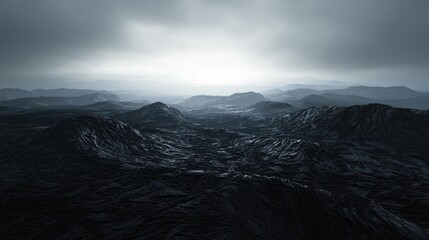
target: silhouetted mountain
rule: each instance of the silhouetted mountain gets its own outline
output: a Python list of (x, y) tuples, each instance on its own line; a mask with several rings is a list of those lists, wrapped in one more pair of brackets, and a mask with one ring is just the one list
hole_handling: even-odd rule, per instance
[(365, 98), (376, 99), (404, 99), (417, 97), (425, 95), (425, 93), (419, 92), (413, 90), (403, 86), (383, 87), (375, 87), (360, 86), (356, 87), (351, 87), (344, 89), (328, 90), (324, 92), (337, 94), (342, 95), (355, 95), (360, 96)]
[(180, 108), (189, 111), (195, 111), (203, 113), (228, 112), (226, 111), (233, 110), (242, 109), (250, 106), (256, 103), (263, 101), (269, 101), (263, 95), (258, 93), (252, 92), (248, 92), (244, 93), (236, 93), (232, 95), (228, 96), (212, 96), (200, 95), (189, 98), (176, 105)]
[(70, 99), (76, 99), (76, 103), (74, 104), (81, 105), (85, 102), (88, 104), (106, 101), (116, 101), (116, 102), (120, 101), (120, 98), (117, 96), (113, 94), (106, 92), (98, 92), (98, 93), (87, 95), (83, 95), (78, 97), (72, 98)]
[(429, 109), (429, 93), (418, 92), (405, 87), (370, 87), (360, 86), (358, 87), (351, 87), (344, 89), (321, 90), (307, 89), (294, 89), (275, 94), (267, 95), (268, 98), (277, 101), (288, 102), (301, 107), (324, 106), (347, 106), (368, 104), (372, 103), (387, 104), (396, 107), (400, 107), (425, 110)]
[(79, 106), (80, 106), (106, 101), (119, 101), (119, 97), (115, 95), (108, 93), (103, 93), (99, 92), (94, 94), (89, 95), (85, 95), (77, 97), (47, 97), (25, 98), (21, 98), (12, 100), (4, 101), (0, 101), (0, 106), (5, 106), (10, 107), (30, 109), (32, 108), (51, 107)]
[(33, 95), (31, 92), (20, 89), (12, 88), (2, 88), (4, 89), (0, 89), (0, 101), (11, 100), (19, 98), (25, 98), (32, 97)]
[(120, 120), (125, 122), (135, 127), (141, 128), (162, 126), (165, 125), (174, 125), (183, 123), (187, 121), (187, 117), (178, 110), (160, 102), (156, 102), (145, 106), (137, 110), (132, 111), (115, 116)]
[(322, 95), (316, 95), (312, 94), (292, 102), (296, 105), (301, 107), (326, 106), (349, 106), (363, 104), (368, 104), (374, 101), (370, 100), (372, 99), (367, 99), (359, 96), (353, 95), (341, 95), (329, 93), (326, 93)]
[(28, 91), (20, 89), (14, 88), (4, 88), (0, 90), (0, 101), (17, 99), (22, 98), (26, 98), (49, 97), (65, 97), (69, 98), (82, 96), (87, 95), (99, 94), (106, 95), (114, 95), (106, 91), (95, 90), (85, 89), (68, 89), (64, 88), (56, 89), (36, 89), (32, 91)]
[(271, 89), (267, 90), (260, 93), (265, 96), (278, 94), (282, 94), (283, 92), (283, 90), (279, 89)]
[(328, 83), (318, 84), (289, 84), (282, 87), (280, 88), (282, 89), (286, 91), (286, 90), (290, 90), (302, 88), (309, 89), (321, 90), (336, 89), (341, 89), (349, 87), (351, 85), (345, 82), (339, 81), (329, 81)]
[(294, 89), (281, 92), (282, 93), (277, 93), (266, 95), (267, 98), (273, 101), (287, 101), (294, 100), (305, 97), (310, 95), (314, 95), (319, 94), (323, 91), (305, 88), (297, 88), (299, 89)]
[(227, 97), (222, 101), (224, 105), (229, 105), (241, 107), (247, 107), (259, 102), (268, 100), (261, 94), (253, 92), (248, 92), (244, 93), (236, 93)]
[(87, 105), (82, 107), (82, 109), (88, 110), (99, 111), (126, 111), (135, 110), (151, 103), (147, 102), (137, 103), (130, 102), (126, 102), (108, 101), (104, 101), (102, 102), (98, 102), (93, 104)]
[(262, 92), (263, 95), (272, 100), (287, 100), (301, 98), (311, 94), (319, 94), (326, 90), (344, 89), (348, 84), (341, 82), (334, 82), (331, 84), (290, 84), (285, 86), (280, 89), (273, 89)]
[(217, 105), (226, 97), (220, 96), (201, 95), (197, 95), (184, 100), (184, 101), (178, 104), (178, 106), (183, 107), (189, 109), (196, 109), (210, 107)]
[(345, 95), (330, 93), (325, 93), (320, 96), (333, 99), (340, 101), (350, 101), (354, 103), (367, 104), (371, 103), (372, 99), (365, 98), (357, 95)]
[(407, 99), (369, 99), (354, 95), (344, 95), (328, 93), (325, 93), (321, 95), (310, 95), (306, 97), (296, 100), (291, 100), (290, 102), (297, 106), (303, 107), (324, 106), (342, 106), (363, 105), (372, 103), (385, 104), (390, 105), (394, 107), (411, 108), (411, 109), (428, 110), (429, 108), (429, 94), (418, 97)]
[(413, 98), (423, 96), (427, 93), (418, 92), (403, 86), (387, 87), (377, 87), (357, 86), (355, 87), (350, 87), (343, 89), (338, 89), (318, 90), (306, 88), (302, 88), (289, 90), (283, 92), (268, 96), (271, 99), (278, 100), (293, 99), (297, 99), (305, 97), (309, 95), (320, 95), (328, 93), (339, 95), (348, 95), (359, 96), (364, 98), (373, 99), (402, 99)]
[(268, 116), (280, 115), (292, 112), (297, 110), (299, 109), (287, 103), (278, 102), (266, 101), (262, 101), (248, 107), (243, 111), (246, 113)]
[(106, 91), (95, 90), (87, 89), (72, 89), (60, 88), (58, 89), (36, 89), (32, 91), (33, 95), (39, 97), (76, 97), (80, 96), (89, 95), (100, 93), (107, 95), (112, 94)]

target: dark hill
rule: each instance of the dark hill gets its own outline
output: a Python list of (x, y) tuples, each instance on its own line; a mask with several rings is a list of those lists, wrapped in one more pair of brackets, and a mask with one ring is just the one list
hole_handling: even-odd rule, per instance
[(348, 108), (342, 107), (314, 107), (290, 114), (284, 117), (275, 119), (274, 121), (275, 129), (299, 136), (311, 136), (320, 139), (326, 139), (331, 137), (350, 138), (355, 138), (357, 137), (377, 140), (405, 151), (429, 152), (426, 146), (429, 146), (429, 120), (425, 114), (421, 111), (397, 108), (379, 104), (371, 104), (367, 105), (353, 106)]
[(26, 98), (31, 97), (34, 95), (30, 92), (25, 90), (14, 88), (2, 88), (4, 89), (0, 89), (0, 101), (11, 100), (19, 98)]
[(218, 111), (225, 112), (225, 110), (236, 109), (241, 109), (246, 108), (252, 105), (262, 101), (267, 101), (269, 100), (259, 93), (251, 92), (247, 92), (243, 93), (236, 93), (229, 96), (208, 96), (204, 95), (194, 96), (185, 100), (177, 105), (184, 110), (195, 110), (208, 109), (211, 111), (216, 111), (217, 108)]
[(93, 104), (87, 105), (82, 107), (82, 109), (88, 110), (99, 111), (126, 111), (135, 110), (149, 104), (148, 102), (137, 103), (129, 102), (106, 101), (105, 101), (101, 102), (98, 102)]
[(252, 105), (245, 109), (245, 113), (246, 112), (253, 114), (269, 116), (273, 116), (277, 115), (286, 114), (297, 110), (298, 108), (295, 107), (287, 103), (268, 101), (262, 101)]
[(141, 128), (162, 126), (169, 125), (175, 125), (183, 123), (187, 121), (187, 117), (182, 113), (178, 110), (160, 102), (156, 102), (145, 106), (137, 110), (132, 111), (116, 116), (119, 119), (135, 127)]
[[(22, 142), (21, 149), (25, 149), (17, 160), (24, 168), (31, 165), (35, 167), (39, 166), (48, 169), (53, 169), (61, 165), (65, 168), (72, 167), (86, 168), (78, 165), (93, 165), (89, 161), (97, 161), (102, 164), (108, 163), (116, 165), (127, 164), (152, 164), (154, 160), (156, 163), (165, 156), (163, 152), (171, 148), (167, 145), (163, 145), (163, 141), (154, 135), (147, 133), (143, 133), (120, 121), (107, 117), (80, 116), (62, 121), (56, 125), (41, 132), (33, 136), (29, 136), (26, 141)], [(37, 159), (29, 159), (25, 156), (37, 156)], [(28, 161), (37, 161), (37, 164), (29, 164)], [(108, 160), (107, 162), (98, 160)]]

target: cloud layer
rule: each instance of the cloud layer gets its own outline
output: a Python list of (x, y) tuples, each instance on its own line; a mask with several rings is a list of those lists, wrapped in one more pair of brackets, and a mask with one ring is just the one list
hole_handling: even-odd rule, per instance
[(179, 86), (206, 85), (210, 86), (231, 85), (263, 86), (288, 84), (297, 79), (307, 82), (321, 83), (325, 80), (334, 80), (358, 84), (387, 85), (404, 85), (429, 90), (427, 77), (429, 72), (429, 2), (422, 0), (403, 1), (397, 0), (370, 1), (330, 0), (323, 1), (261, 0), (154, 1), (112, 0), (40, 0), (36, 1), (14, 0), (0, 0), (0, 87), (16, 86), (29, 88), (69, 86), (74, 87), (85, 86), (85, 82), (108, 80), (110, 86), (100, 86), (100, 88), (119, 88), (121, 81), (136, 83), (135, 88), (157, 87), (157, 83)]

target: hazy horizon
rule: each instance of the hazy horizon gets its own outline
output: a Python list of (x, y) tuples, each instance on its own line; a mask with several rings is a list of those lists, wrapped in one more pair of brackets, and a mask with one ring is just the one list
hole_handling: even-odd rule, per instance
[(429, 91), (428, 79), (429, 71), (429, 16), (427, 12), (429, 2), (423, 1), (404, 2), (392, 0), (376, 1), (341, 1), (337, 0), (296, 2), (292, 1), (238, 1), (204, 1), (194, 0), (163, 2), (159, 1), (79, 1), (45, 0), (28, 2), (19, 0), (0, 0), (0, 88), (44, 89), (63, 88), (142, 91), (175, 95), (193, 95), (197, 94), (226, 95), (236, 92), (262, 91), (292, 84), (325, 85), (343, 87), (356, 85), (377, 86), (406, 86), (417, 91)]
[[(41, 90), (69, 89), (82, 90), (89, 90), (106, 91), (117, 94), (121, 96), (130, 96), (130, 98), (136, 100), (148, 97), (152, 98), (157, 96), (164, 97), (170, 96), (185, 97), (189, 97), (197, 95), (227, 96), (236, 93), (254, 92), (259, 93), (270, 92), (268, 91), (278, 89), (284, 91), (298, 89), (328, 90), (343, 89), (354, 87), (380, 87), (384, 88), (395, 87), (405, 87), (418, 92), (429, 93), (429, 92), (424, 90), (411, 88), (405, 85), (385, 86), (352, 84), (354, 85), (342, 85), (345, 83), (337, 83), (325, 84), (291, 84), (279, 86), (268, 87), (266, 86), (261, 88), (255, 87), (254, 88), (250, 87), (222, 87), (216, 88), (211, 86), (203, 88), (195, 88), (186, 92), (162, 90), (163, 89), (122, 89), (91, 87), (64, 87), (64, 86), (45, 88), (38, 88), (4, 87), (0, 89), (20, 89), (28, 91)], [(98, 85), (103, 87), (103, 84)]]

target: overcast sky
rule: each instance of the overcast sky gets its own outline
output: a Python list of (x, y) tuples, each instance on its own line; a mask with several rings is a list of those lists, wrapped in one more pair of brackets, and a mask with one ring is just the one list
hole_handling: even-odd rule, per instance
[(404, 85), (429, 92), (429, 0), (315, 0), (311, 1), (299, 0), (208, 0), (204, 1), (190, 0), (134, 0), (0, 0), (0, 87), (43, 88), (69, 87), (80, 88), (154, 90), (181, 93), (195, 92), (208, 93), (255, 90), (281, 86), (289, 84), (328, 84), (332, 83), (374, 85)]

